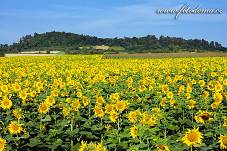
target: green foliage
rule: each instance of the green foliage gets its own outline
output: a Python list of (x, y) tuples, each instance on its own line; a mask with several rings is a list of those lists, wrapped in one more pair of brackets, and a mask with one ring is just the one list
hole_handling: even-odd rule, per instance
[(0, 57), (4, 57), (5, 56), (4, 52), (0, 50)]

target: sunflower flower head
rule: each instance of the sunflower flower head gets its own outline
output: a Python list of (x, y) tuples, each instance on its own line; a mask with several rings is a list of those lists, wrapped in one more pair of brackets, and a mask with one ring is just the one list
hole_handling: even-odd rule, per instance
[(54, 97), (52, 96), (48, 96), (45, 101), (49, 106), (53, 106), (56, 102)]
[(117, 101), (115, 105), (116, 110), (121, 112), (125, 110), (127, 108), (127, 104), (128, 105), (126, 101)]
[(188, 101), (188, 108), (190, 109), (194, 109), (196, 104), (196, 101), (195, 101), (191, 99)]
[(81, 99), (82, 99), (83, 106), (86, 107), (89, 105), (90, 101), (88, 98), (89, 97), (84, 96), (83, 95)]
[(128, 116), (127, 116), (130, 123), (135, 123), (137, 120), (138, 115), (140, 114), (138, 110), (134, 111), (129, 112)]
[(104, 112), (102, 108), (103, 107), (97, 106), (95, 106), (94, 111), (96, 117), (101, 118), (104, 116)]
[(80, 105), (80, 101), (77, 99), (75, 99), (71, 104), (72, 109), (74, 109), (74, 111), (79, 111)]
[(224, 117), (224, 123), (223, 125), (226, 129), (227, 127), (227, 116)]
[(203, 133), (199, 132), (199, 128), (195, 128), (195, 127), (191, 130), (189, 129), (186, 133), (182, 139), (183, 143), (184, 143), (189, 146), (193, 146), (196, 145), (201, 144), (202, 140), (203, 136), (202, 138), (202, 134)]
[(136, 138), (138, 134), (138, 128), (135, 126), (134, 126), (130, 128), (130, 133), (132, 137), (132, 138)]
[(82, 141), (78, 151), (86, 151), (87, 146), (87, 142), (83, 141)]
[(169, 147), (166, 145), (161, 144), (157, 145), (157, 151), (170, 151)]
[(9, 123), (11, 124), (8, 125), (8, 129), (10, 133), (14, 135), (14, 134), (17, 135), (15, 134), (20, 134), (23, 130), (23, 129), (21, 125), (22, 124), (20, 124), (17, 122), (13, 121)]
[(8, 97), (4, 97), (1, 102), (1, 107), (5, 110), (10, 109), (12, 106), (12, 102), (9, 98), (8, 100)]
[(6, 144), (6, 140), (2, 138), (0, 138), (0, 151), (3, 151), (5, 148)]
[(50, 107), (49, 106), (46, 102), (42, 102), (39, 106), (38, 111), (40, 113), (45, 114), (49, 111)]
[(111, 121), (111, 122), (115, 123), (117, 121), (118, 117), (118, 116), (117, 112), (113, 111), (110, 113), (110, 117), (109, 117)]
[(227, 149), (227, 135), (222, 135), (219, 137), (220, 149)]
[(18, 120), (21, 120), (19, 119), (23, 118), (23, 114), (22, 109), (14, 109), (13, 112), (14, 117)]
[(212, 115), (212, 113), (205, 111), (199, 111), (199, 113), (194, 117), (197, 123), (200, 123), (205, 124), (203, 123), (209, 122), (213, 120)]

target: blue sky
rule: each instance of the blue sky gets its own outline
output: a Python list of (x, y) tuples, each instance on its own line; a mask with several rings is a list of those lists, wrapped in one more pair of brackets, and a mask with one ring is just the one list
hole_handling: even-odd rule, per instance
[[(0, 43), (6, 43), (10, 44), (18, 41), (20, 37), (29, 34), (36, 32), (41, 33), (49, 31), (61, 31), (92, 35), (100, 37), (121, 37), (144, 36), (149, 34), (153, 34), (157, 36), (164, 35), (182, 37), (187, 39), (194, 38), (204, 39), (218, 41), (225, 46), (227, 46), (227, 9), (226, 0), (6, 0), (1, 2), (0, 9)], [(202, 8), (216, 8), (224, 10), (222, 15), (182, 15), (175, 21), (173, 15), (157, 15), (156, 10), (160, 8), (178, 8), (186, 3), (195, 8), (198, 4)]]

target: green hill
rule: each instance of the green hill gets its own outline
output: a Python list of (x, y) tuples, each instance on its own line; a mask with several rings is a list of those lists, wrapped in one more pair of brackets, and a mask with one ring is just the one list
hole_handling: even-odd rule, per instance
[[(58, 32), (52, 31), (54, 32), (48, 32), (40, 34), (36, 33), (32, 35), (27, 35), (21, 38), (18, 43), (15, 43), (11, 45), (7, 45), (1, 44), (0, 47), (0, 52), (5, 52), (9, 53), (25, 51), (32, 51), (37, 50), (39, 51), (44, 50), (48, 51), (49, 50), (58, 50), (63, 51), (67, 53), (98, 53), (113, 52), (117, 53), (121, 51), (130, 53), (141, 52), (173, 52), (196, 51), (226, 51), (226, 48), (219, 43), (213, 41), (209, 42), (203, 39), (191, 39), (187, 40), (182, 38), (160, 36), (159, 38), (154, 35), (149, 35), (144, 37), (140, 37), (110, 38), (100, 38), (93, 36), (74, 34), (75, 33)], [(96, 46), (109, 46), (109, 50), (100, 49)]]

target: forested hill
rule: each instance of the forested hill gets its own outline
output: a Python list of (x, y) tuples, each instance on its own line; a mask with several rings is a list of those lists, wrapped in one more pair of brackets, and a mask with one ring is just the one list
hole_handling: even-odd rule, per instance
[(18, 43), (15, 43), (11, 45), (6, 45), (0, 44), (0, 51), (11, 52), (16, 52), (33, 50), (48, 49), (53, 49), (51, 50), (60, 49), (64, 51), (77, 49), (83, 47), (102, 45), (113, 47), (121, 47), (123, 51), (130, 52), (152, 52), (162, 51), (166, 52), (187, 51), (213, 51), (217, 50), (226, 51), (226, 48), (219, 43), (213, 41), (209, 42), (203, 39), (192, 39), (186, 40), (182, 38), (160, 36), (159, 38), (154, 35), (150, 35), (143, 37), (137, 37), (127, 38), (129, 37), (121, 38), (100, 38), (92, 36), (84, 35), (80, 35), (72, 33), (58, 32), (52, 31), (54, 32), (48, 32), (41, 34), (34, 33), (33, 35), (27, 35), (21, 38)]

